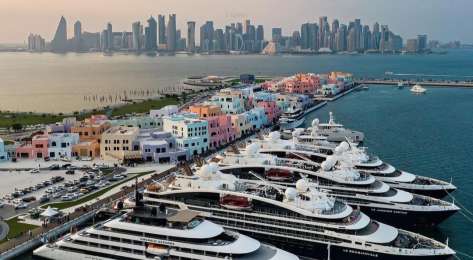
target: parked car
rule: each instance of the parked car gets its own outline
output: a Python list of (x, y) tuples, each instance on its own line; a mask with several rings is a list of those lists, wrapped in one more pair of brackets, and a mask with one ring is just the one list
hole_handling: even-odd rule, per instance
[(39, 201), (40, 203), (44, 203), (50, 201), (50, 198), (48, 196), (45, 195), (41, 196), (41, 197)]
[(15, 206), (15, 210), (24, 209), (28, 207), (28, 204), (26, 203), (19, 203), (19, 204)]
[(75, 171), (71, 169), (70, 169), (66, 171), (65, 174), (70, 175), (74, 175), (75, 173)]
[(22, 198), (22, 201), (26, 203), (28, 203), (36, 200), (36, 197), (32, 196), (28, 197), (26, 197)]
[(48, 169), (51, 170), (59, 170), (60, 168), (59, 164), (53, 164), (49, 166)]
[(33, 168), (35, 169), (31, 169), (29, 172), (33, 174), (40, 173), (40, 170), (37, 168)]
[(111, 179), (111, 180), (116, 181), (121, 180), (125, 178), (125, 176), (119, 174), (115, 174)]
[(61, 197), (62, 202), (63, 201), (68, 201), (73, 200), (73, 197), (68, 194), (64, 195)]

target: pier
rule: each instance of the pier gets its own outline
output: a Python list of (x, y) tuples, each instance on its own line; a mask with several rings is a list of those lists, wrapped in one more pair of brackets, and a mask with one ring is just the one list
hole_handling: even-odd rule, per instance
[(355, 84), (362, 85), (360, 84), (375, 85), (393, 85), (397, 86), (398, 83), (401, 82), (406, 86), (411, 86), (417, 84), (424, 86), (435, 87), (454, 87), (469, 88), (473, 88), (473, 81), (468, 81), (446, 80), (409, 80), (405, 81), (400, 79), (359, 79), (355, 80)]

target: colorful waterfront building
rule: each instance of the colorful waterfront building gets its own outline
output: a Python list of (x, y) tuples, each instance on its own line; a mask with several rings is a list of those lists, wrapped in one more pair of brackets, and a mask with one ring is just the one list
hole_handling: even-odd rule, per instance
[(232, 115), (239, 114), (245, 112), (245, 99), (242, 92), (238, 90), (228, 88), (222, 90), (210, 98), (210, 102), (220, 107), (223, 112), (227, 114), (234, 114)]
[(175, 163), (181, 161), (185, 161), (189, 159), (189, 151), (185, 149), (180, 148), (177, 144), (176, 139), (170, 132), (155, 131), (151, 130), (141, 130), (136, 142), (139, 144), (140, 148), (141, 154), (143, 161), (161, 163)]
[(62, 120), (62, 122), (58, 122), (53, 124), (50, 124), (46, 126), (46, 132), (49, 133), (69, 133), (71, 129), (71, 127), (75, 125), (76, 123), (76, 118), (74, 117), (67, 117)]
[(247, 115), (242, 113), (243, 114), (231, 115), (231, 120), (232, 126), (235, 130), (236, 136), (237, 139), (247, 135), (250, 133), (252, 128), (249, 122)]
[(162, 109), (150, 110), (150, 117), (153, 118), (161, 118), (165, 116), (170, 116), (179, 112), (179, 110), (178, 106), (174, 105), (167, 105), (167, 106), (160, 108)]
[(210, 140), (209, 145), (209, 149), (216, 149), (235, 140), (236, 136), (236, 131), (232, 124), (231, 116), (223, 113), (220, 107), (216, 105), (207, 103), (209, 104), (196, 104), (189, 107), (189, 112), (197, 114), (199, 118), (208, 122), (209, 136)]
[(32, 136), (31, 140), (27, 140), (27, 141), (16, 148), (16, 158), (29, 159), (42, 159), (46, 157), (48, 157), (48, 135), (46, 134), (38, 134), (33, 136)]
[(208, 123), (206, 120), (202, 120), (198, 118), (197, 114), (191, 113), (184, 114), (176, 114), (169, 116), (163, 117), (163, 130), (166, 132), (170, 132), (176, 139), (177, 146), (180, 148), (189, 150), (190, 156), (201, 154), (207, 152), (209, 148), (209, 140)]
[(322, 84), (321, 94), (327, 96), (334, 96), (340, 93), (343, 89), (343, 87), (338, 85), (339, 84), (324, 84), (323, 86)]
[(247, 121), (250, 126), (251, 131), (255, 131), (267, 125), (269, 125), (269, 122), (267, 116), (266, 116), (264, 108), (258, 107), (256, 107), (244, 113), (244, 114), (247, 118)]
[(105, 131), (111, 127), (111, 125), (106, 116), (96, 115), (82, 121), (76, 122), (76, 124), (71, 127), (71, 133), (77, 133), (79, 136), (79, 143), (73, 146), (72, 149), (73, 156), (85, 157), (89, 157), (94, 158), (100, 156), (100, 147), (102, 135)]
[(100, 146), (100, 155), (101, 159), (106, 160), (117, 160), (121, 162), (128, 160), (132, 160), (141, 159), (141, 153), (139, 145), (135, 142), (138, 136), (139, 132), (139, 127), (132, 127), (116, 126), (108, 129), (102, 135), (102, 142)]
[(109, 120), (112, 126), (120, 126), (133, 127), (137, 127), (140, 129), (155, 129), (161, 131), (162, 131), (162, 117), (139, 116), (138, 116), (134, 117), (130, 117), (130, 118), (119, 119)]
[(73, 146), (79, 144), (79, 135), (76, 133), (49, 133), (48, 136), (48, 155), (51, 159), (70, 158), (73, 156), (72, 149)]
[(310, 94), (312, 95), (317, 93), (317, 89), (321, 87), (320, 79), (318, 75), (311, 73), (299, 73), (292, 76), (284, 78), (280, 80), (276, 80), (264, 82), (261, 86), (264, 89), (273, 91), (282, 92), (302, 94)]
[(276, 101), (258, 101), (256, 105), (256, 106), (264, 109), (267, 120), (269, 124), (271, 123), (275, 123), (278, 121), (280, 114), (281, 116), (281, 111), (278, 106)]
[(3, 139), (0, 138), (0, 162), (3, 161), (5, 161), (9, 159), (8, 154), (5, 148), (5, 145)]

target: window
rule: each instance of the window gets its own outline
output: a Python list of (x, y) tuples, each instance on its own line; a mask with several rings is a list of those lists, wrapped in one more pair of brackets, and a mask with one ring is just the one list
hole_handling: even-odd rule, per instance
[(56, 147), (56, 142), (54, 140), (51, 144), (52, 147)]

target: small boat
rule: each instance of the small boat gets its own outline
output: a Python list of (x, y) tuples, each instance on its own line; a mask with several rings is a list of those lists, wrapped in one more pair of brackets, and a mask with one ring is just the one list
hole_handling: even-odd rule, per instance
[(251, 200), (245, 197), (238, 196), (234, 195), (230, 195), (228, 194), (226, 195), (222, 195), (220, 199), (220, 205), (225, 208), (235, 210), (235, 209), (240, 210), (251, 210), (252, 206)]
[(404, 87), (404, 83), (401, 81), (400, 80), (397, 84), (398, 89), (403, 89)]
[(293, 176), (292, 175), (289, 171), (277, 169), (269, 169), (265, 174), (267, 179), (271, 180), (272, 181), (286, 181), (292, 179)]
[(364, 90), (369, 90), (369, 87), (367, 85), (363, 85), (361, 89)]
[(412, 92), (416, 94), (422, 94), (426, 93), (427, 90), (418, 84), (414, 85), (410, 90)]

